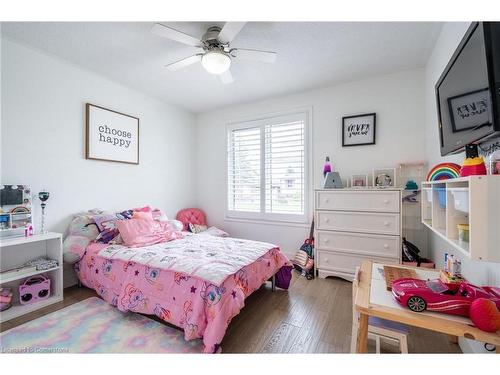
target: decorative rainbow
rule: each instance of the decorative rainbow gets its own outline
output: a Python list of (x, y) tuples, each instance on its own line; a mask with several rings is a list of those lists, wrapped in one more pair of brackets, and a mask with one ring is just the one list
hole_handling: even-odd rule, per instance
[(435, 181), (449, 179), (457, 178), (460, 176), (460, 172), (461, 166), (454, 163), (440, 163), (433, 167), (429, 172), (427, 176), (427, 181)]

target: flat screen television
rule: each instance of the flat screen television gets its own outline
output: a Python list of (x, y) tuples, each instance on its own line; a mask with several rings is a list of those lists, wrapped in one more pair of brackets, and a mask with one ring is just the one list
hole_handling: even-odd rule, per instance
[(437, 102), (441, 156), (462, 151), (467, 144), (478, 144), (494, 137), (500, 136), (500, 22), (473, 22), (469, 28), (435, 86)]

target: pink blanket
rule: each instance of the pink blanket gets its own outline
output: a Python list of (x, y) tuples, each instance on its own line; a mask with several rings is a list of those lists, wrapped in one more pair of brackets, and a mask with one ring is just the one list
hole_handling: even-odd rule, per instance
[(232, 318), (238, 314), (243, 307), (245, 298), (257, 289), (283, 266), (289, 263), (287, 259), (278, 248), (273, 248), (252, 263), (245, 266), (235, 273), (227, 277), (219, 286), (201, 278), (173, 270), (151, 268), (147, 264), (119, 259), (109, 259), (97, 253), (108, 245), (93, 243), (87, 247), (86, 253), (80, 262), (76, 264), (77, 274), (84, 285), (95, 290), (102, 298), (122, 311), (131, 311), (154, 315), (167, 322), (184, 329), (185, 339), (204, 338), (204, 352), (213, 353), (217, 351)]

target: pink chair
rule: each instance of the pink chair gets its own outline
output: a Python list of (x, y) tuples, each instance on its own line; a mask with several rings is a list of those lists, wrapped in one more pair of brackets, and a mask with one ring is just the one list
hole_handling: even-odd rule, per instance
[(206, 220), (206, 216), (203, 210), (195, 208), (187, 208), (179, 211), (176, 216), (176, 219), (182, 222), (184, 226), (183, 230), (188, 230), (189, 223), (194, 224), (203, 225), (207, 225)]

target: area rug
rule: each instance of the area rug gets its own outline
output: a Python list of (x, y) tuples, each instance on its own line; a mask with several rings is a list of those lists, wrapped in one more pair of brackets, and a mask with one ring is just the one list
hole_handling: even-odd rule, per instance
[(0, 334), (0, 348), (2, 353), (201, 353), (203, 348), (202, 340), (185, 341), (183, 332), (138, 314), (130, 312), (124, 313), (97, 297), (92, 297), (4, 332)]

